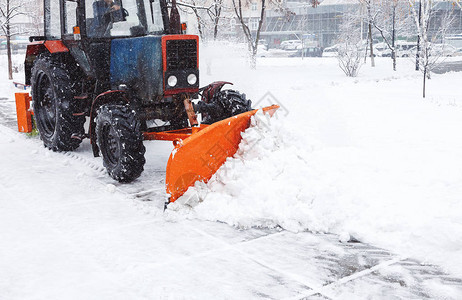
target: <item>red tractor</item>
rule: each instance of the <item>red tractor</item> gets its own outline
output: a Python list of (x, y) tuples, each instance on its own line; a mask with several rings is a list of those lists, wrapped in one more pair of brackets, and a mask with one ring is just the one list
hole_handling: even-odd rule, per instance
[[(141, 175), (145, 161), (143, 140), (156, 139), (173, 140), (176, 147), (170, 159), (167, 175), (167, 189), (174, 200), (197, 180), (208, 180), (229, 155), (233, 155), (240, 140), (240, 132), (248, 127), (249, 117), (256, 112), (251, 110), (251, 102), (242, 94), (233, 90), (221, 90), (226, 81), (214, 83), (199, 89), (199, 67), (198, 36), (183, 34), (185, 25), (181, 24), (175, 1), (169, 4), (164, 0), (44, 0), (44, 36), (30, 37), (25, 63), (25, 83), (31, 85), (32, 104), (37, 129), (46, 147), (54, 151), (71, 151), (76, 149), (84, 138), (90, 138), (94, 156), (102, 155), (104, 164), (111, 177), (120, 182), (130, 182)], [(225, 151), (225, 156), (218, 158), (207, 153), (217, 142)], [(239, 120), (239, 127), (219, 125), (219, 121), (238, 115), (232, 120)], [(203, 121), (199, 126), (195, 113), (201, 113)], [(182, 150), (187, 144), (195, 145), (192, 150)], [(88, 129), (83, 128), (88, 119)], [(194, 105), (190, 99), (198, 99)], [(26, 108), (28, 103), (23, 103), (21, 107)]]

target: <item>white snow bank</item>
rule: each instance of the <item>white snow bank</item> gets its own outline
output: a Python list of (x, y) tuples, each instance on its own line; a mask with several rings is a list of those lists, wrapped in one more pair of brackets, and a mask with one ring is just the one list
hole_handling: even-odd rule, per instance
[(390, 58), (377, 58), (375, 68), (363, 67), (358, 78), (346, 78), (339, 68), (335, 59), (259, 59), (257, 70), (251, 70), (242, 77), (242, 65), (229, 58), (214, 61), (210, 78), (202, 77), (206, 82), (222, 78), (234, 82), (237, 89), (244, 91), (257, 107), (261, 107), (263, 96), (269, 92), (282, 107), (279, 118), (269, 126), (270, 130), (258, 127), (248, 130), (247, 134), (256, 130), (263, 135), (265, 144), (274, 145), (269, 150), (258, 143), (252, 150), (252, 154), (244, 153), (229, 161), (208, 185), (195, 189), (206, 200), (192, 209), (179, 209), (188, 216), (223, 221), (236, 226), (280, 226), (293, 231), (299, 230), (326, 231), (340, 234), (341, 241), (348, 234), (362, 241), (428, 262), (443, 266), (450, 272), (462, 275), (462, 99), (459, 87), (462, 77), (462, 72), (434, 75), (427, 83), (427, 99), (422, 99), (422, 73), (414, 71), (414, 61), (405, 59), (398, 60), (398, 71), (393, 73)]
[(313, 206), (316, 188), (307, 184), (312, 178), (313, 172), (309, 163), (311, 149), (303, 149), (297, 144), (297, 140), (279, 122), (273, 122), (260, 111), (252, 119), (252, 126), (243, 133), (243, 139), (234, 158), (229, 158), (209, 182), (206, 189), (199, 182), (178, 200), (172, 208), (183, 203), (194, 205), (198, 198), (203, 202), (194, 208), (195, 213), (201, 218), (209, 220), (226, 222), (232, 225), (245, 228), (252, 227), (267, 227), (281, 226), (286, 229), (293, 231), (308, 229), (315, 231), (327, 231), (331, 225), (313, 215)]

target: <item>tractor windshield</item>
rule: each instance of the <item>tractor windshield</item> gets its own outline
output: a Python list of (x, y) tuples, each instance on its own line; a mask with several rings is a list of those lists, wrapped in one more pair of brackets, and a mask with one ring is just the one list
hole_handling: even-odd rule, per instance
[(91, 37), (99, 38), (104, 37), (131, 36), (140, 36), (152, 33), (160, 33), (164, 30), (159, 0), (86, 0), (86, 13), (87, 35)]

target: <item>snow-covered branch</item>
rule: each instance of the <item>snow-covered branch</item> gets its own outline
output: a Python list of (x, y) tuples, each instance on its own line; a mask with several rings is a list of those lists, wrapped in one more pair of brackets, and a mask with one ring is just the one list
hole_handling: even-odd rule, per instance
[(423, 97), (425, 97), (425, 91), (426, 79), (430, 79), (431, 72), (444, 54), (444, 44), (442, 44), (443, 49), (435, 49), (435, 41), (443, 38), (454, 20), (453, 16), (449, 13), (445, 14), (441, 20), (441, 24), (436, 32), (430, 37), (429, 28), (430, 21), (434, 15), (436, 3), (430, 0), (420, 0), (420, 2), (416, 2), (416, 0), (408, 0), (411, 7), (411, 11), (417, 28), (419, 40), (416, 62), (417, 66), (423, 73)]

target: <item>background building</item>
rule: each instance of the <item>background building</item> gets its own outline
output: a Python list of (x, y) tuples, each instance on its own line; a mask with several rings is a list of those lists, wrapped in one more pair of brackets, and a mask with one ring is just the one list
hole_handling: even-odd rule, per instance
[[(266, 11), (262, 30), (261, 34), (261, 38), (266, 40), (270, 47), (278, 47), (282, 41), (295, 39), (316, 41), (319, 46), (324, 48), (335, 44), (339, 34), (344, 14), (349, 13), (353, 13), (365, 17), (365, 8), (360, 4), (358, 0), (324, 0), (314, 8), (310, 0), (286, 0), (278, 5), (269, 5)], [(462, 16), (460, 8), (451, 1), (441, 1), (435, 7), (436, 11), (430, 22), (430, 37), (440, 29), (443, 16), (448, 13), (452, 13), (454, 20), (447, 34), (462, 34)], [(255, 31), (258, 20), (258, 11), (252, 13), (253, 9), (259, 7), (258, 2), (253, 2), (250, 6), (246, 7), (248, 16), (249, 28)], [(401, 1), (399, 8), (401, 14), (410, 16), (411, 12), (407, 1)], [(409, 30), (408, 34), (403, 34), (397, 38), (411, 40), (416, 38), (415, 31)], [(361, 26), (363, 30), (361, 30), (363, 39), (367, 36), (366, 24), (362, 21)], [(381, 38), (378, 32), (373, 29), (373, 35), (374, 39), (380, 40)], [(237, 23), (236, 34), (239, 35), (240, 26)]]

